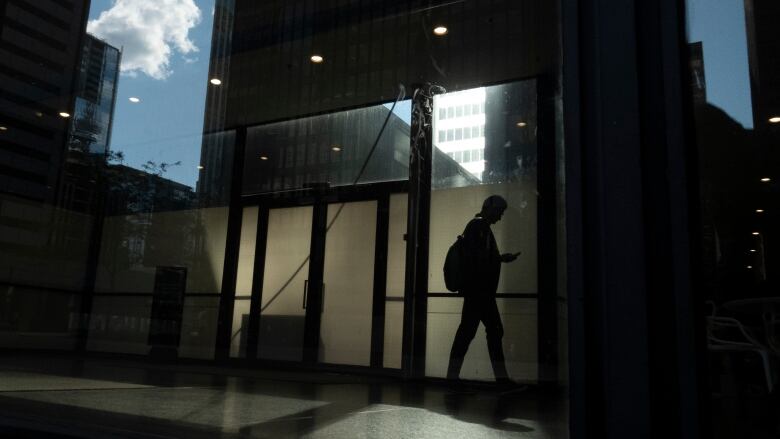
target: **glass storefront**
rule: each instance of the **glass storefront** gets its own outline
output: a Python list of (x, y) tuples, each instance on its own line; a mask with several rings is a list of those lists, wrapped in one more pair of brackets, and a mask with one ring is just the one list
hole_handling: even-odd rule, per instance
[[(0, 143), (0, 246), (0, 289), (4, 306), (0, 312), (0, 341), (9, 348), (24, 338), (26, 346), (175, 359), (227, 360), (253, 367), (272, 365), (364, 371), (371, 368), (392, 375), (445, 378), (453, 339), (462, 317), (463, 296), (446, 290), (441, 270), (449, 247), (490, 196), (501, 195), (508, 205), (502, 220), (491, 228), (499, 251), (521, 254), (515, 262), (504, 265), (495, 298), (510, 378), (524, 382), (566, 382), (565, 249), (560, 24), (558, 3), (537, 0), (480, 2), (183, 0), (172, 2), (163, 15), (152, 1), (108, 0), (33, 3), (13, 0), (6, 7), (0, 52)], [(469, 349), (461, 378), (494, 381), (484, 335), (481, 331)], [(47, 308), (46, 325), (32, 309)]]

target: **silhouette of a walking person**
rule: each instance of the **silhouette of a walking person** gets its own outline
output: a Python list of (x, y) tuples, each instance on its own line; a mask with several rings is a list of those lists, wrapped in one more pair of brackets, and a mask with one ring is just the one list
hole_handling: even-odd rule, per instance
[(457, 380), (468, 348), (477, 331), (480, 321), (484, 324), (486, 330), (488, 349), (496, 381), (501, 384), (512, 384), (508, 377), (502, 345), (503, 327), (497, 307), (495, 296), (498, 284), (502, 262), (507, 263), (515, 260), (519, 254), (500, 254), (490, 226), (500, 220), (507, 207), (507, 201), (499, 195), (492, 195), (484, 201), (481, 211), (468, 223), (463, 236), (465, 267), (468, 267), (461, 292), (464, 298), (461, 322), (457, 330), (451, 351), (447, 375), (448, 379)]

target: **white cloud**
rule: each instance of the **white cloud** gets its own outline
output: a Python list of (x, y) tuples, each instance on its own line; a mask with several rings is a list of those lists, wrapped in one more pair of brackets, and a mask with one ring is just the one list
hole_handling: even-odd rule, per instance
[(141, 72), (155, 79), (164, 79), (171, 75), (170, 62), (171, 55), (176, 51), (183, 55), (198, 52), (198, 49), (189, 38), (189, 31), (201, 22), (201, 11), (193, 0), (116, 0), (111, 8), (101, 13), (97, 19), (89, 21), (87, 31), (115, 46), (123, 48), (122, 63), (121, 68), (122, 72), (134, 76)]

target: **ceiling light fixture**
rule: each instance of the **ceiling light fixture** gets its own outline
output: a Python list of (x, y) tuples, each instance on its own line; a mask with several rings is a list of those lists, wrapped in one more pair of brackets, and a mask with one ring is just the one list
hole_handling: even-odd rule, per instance
[(748, 264), (747, 269), (752, 269), (753, 268), (750, 264), (749, 266)]
[(444, 26), (436, 26), (433, 31), (435, 35), (440, 36), (446, 35), (448, 32), (448, 28)]
[(330, 149), (332, 149), (332, 151), (336, 152), (340, 152), (342, 150), (341, 147), (337, 146), (334, 146)]
[(753, 253), (757, 252), (757, 250), (755, 249), (751, 249), (750, 252)]
[(264, 156), (260, 156), (260, 160), (264, 160), (262, 161), (268, 160), (268, 157), (263, 155)]
[(136, 97), (131, 97), (130, 96), (129, 101), (133, 103), (138, 103), (140, 102), (140, 98)]
[(321, 55), (315, 55), (317, 54), (310, 56), (310, 60), (314, 63), (321, 63), (325, 60), (324, 59)]
[(0, 131), (7, 131), (8, 129), (8, 128), (4, 126), (0, 126)]
[(756, 213), (764, 213), (764, 209), (756, 209)]
[(212, 78), (209, 82), (214, 85), (221, 85), (222, 83), (222, 81), (220, 79), (216, 78)]
[(776, 117), (771, 117), (769, 120), (769, 122), (775, 124), (780, 123), (780, 116), (774, 116)]
[(760, 234), (759, 232), (752, 232), (752, 235), (757, 236), (761, 235)]
[(517, 126), (523, 128), (521, 127), (526, 127), (527, 125), (527, 123), (523, 122), (519, 122), (518, 121)]
[(63, 117), (64, 118), (68, 118), (70, 117), (70, 113), (64, 112), (59, 112), (59, 116)]
[(41, 116), (42, 118), (44, 114), (41, 112), (39, 111), (35, 113), (36, 116), (40, 118)]
[(761, 182), (770, 182), (771, 180), (771, 178), (767, 177), (763, 177), (765, 178), (761, 178)]
[(204, 166), (200, 165), (199, 165), (196, 167), (200, 170), (204, 169)]

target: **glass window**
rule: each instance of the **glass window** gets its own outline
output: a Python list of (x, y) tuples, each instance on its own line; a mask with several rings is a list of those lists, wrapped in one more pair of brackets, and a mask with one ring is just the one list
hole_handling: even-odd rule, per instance
[(447, 132), (447, 141), (453, 141), (454, 139), (454, 130), (452, 129), (448, 129)]
[(473, 138), (477, 138), (480, 137), (479, 128), (478, 126), (475, 126), (471, 128), (471, 135)]
[(442, 109), (444, 108), (440, 109), (439, 110), (439, 119), (441, 119), (442, 120), (447, 118), (447, 114), (446, 109)]
[(780, 245), (778, 149), (780, 142), (780, 36), (777, 25), (780, 20), (779, 3), (770, 1), (720, 2), (712, 0), (687, 0), (689, 90), (693, 113), (696, 158), (698, 177), (698, 200), (691, 204), (698, 207), (698, 251), (701, 294), (706, 302), (699, 305), (708, 314), (700, 333), (707, 338), (712, 419), (713, 430), (723, 437), (743, 435), (746, 430), (756, 437), (770, 437), (777, 434), (780, 424), (778, 417), (764, 417), (756, 411), (734, 408), (748, 405), (777, 411), (777, 369), (768, 359), (780, 353), (777, 299), (780, 294)]
[(466, 163), (471, 161), (471, 151), (467, 150), (465, 151), (463, 151), (463, 162)]
[(447, 117), (449, 118), (453, 118), (454, 116), (454, 107), (450, 107), (448, 108), (447, 109)]
[[(409, 116), (392, 112), (385, 104), (371, 107), (344, 111), (248, 128), (244, 172), (243, 193), (248, 194), (287, 190), (312, 185), (340, 186), (352, 184), (357, 180), (362, 183), (408, 179), (408, 164), (393, 160), (396, 153), (408, 156), (410, 126), (407, 121)], [(293, 145), (298, 145), (296, 167), (285, 170), (281, 161), (283, 156), (280, 152)], [(314, 170), (326, 176), (324, 180), (314, 181), (310, 173)], [(276, 175), (281, 172), (287, 177), (276, 185)]]
[(472, 106), (470, 105), (465, 105), (464, 110), (464, 116), (470, 116), (472, 113)]
[(471, 131), (470, 127), (467, 127), (463, 129), (463, 135), (464, 139), (470, 139), (471, 137)]
[(444, 142), (446, 139), (446, 131), (442, 130), (439, 130), (438, 135), (439, 142)]
[(455, 140), (462, 140), (463, 136), (463, 132), (462, 128), (458, 128), (456, 129), (455, 130)]
[(462, 117), (463, 115), (463, 106), (457, 106), (456, 109), (456, 117)]

